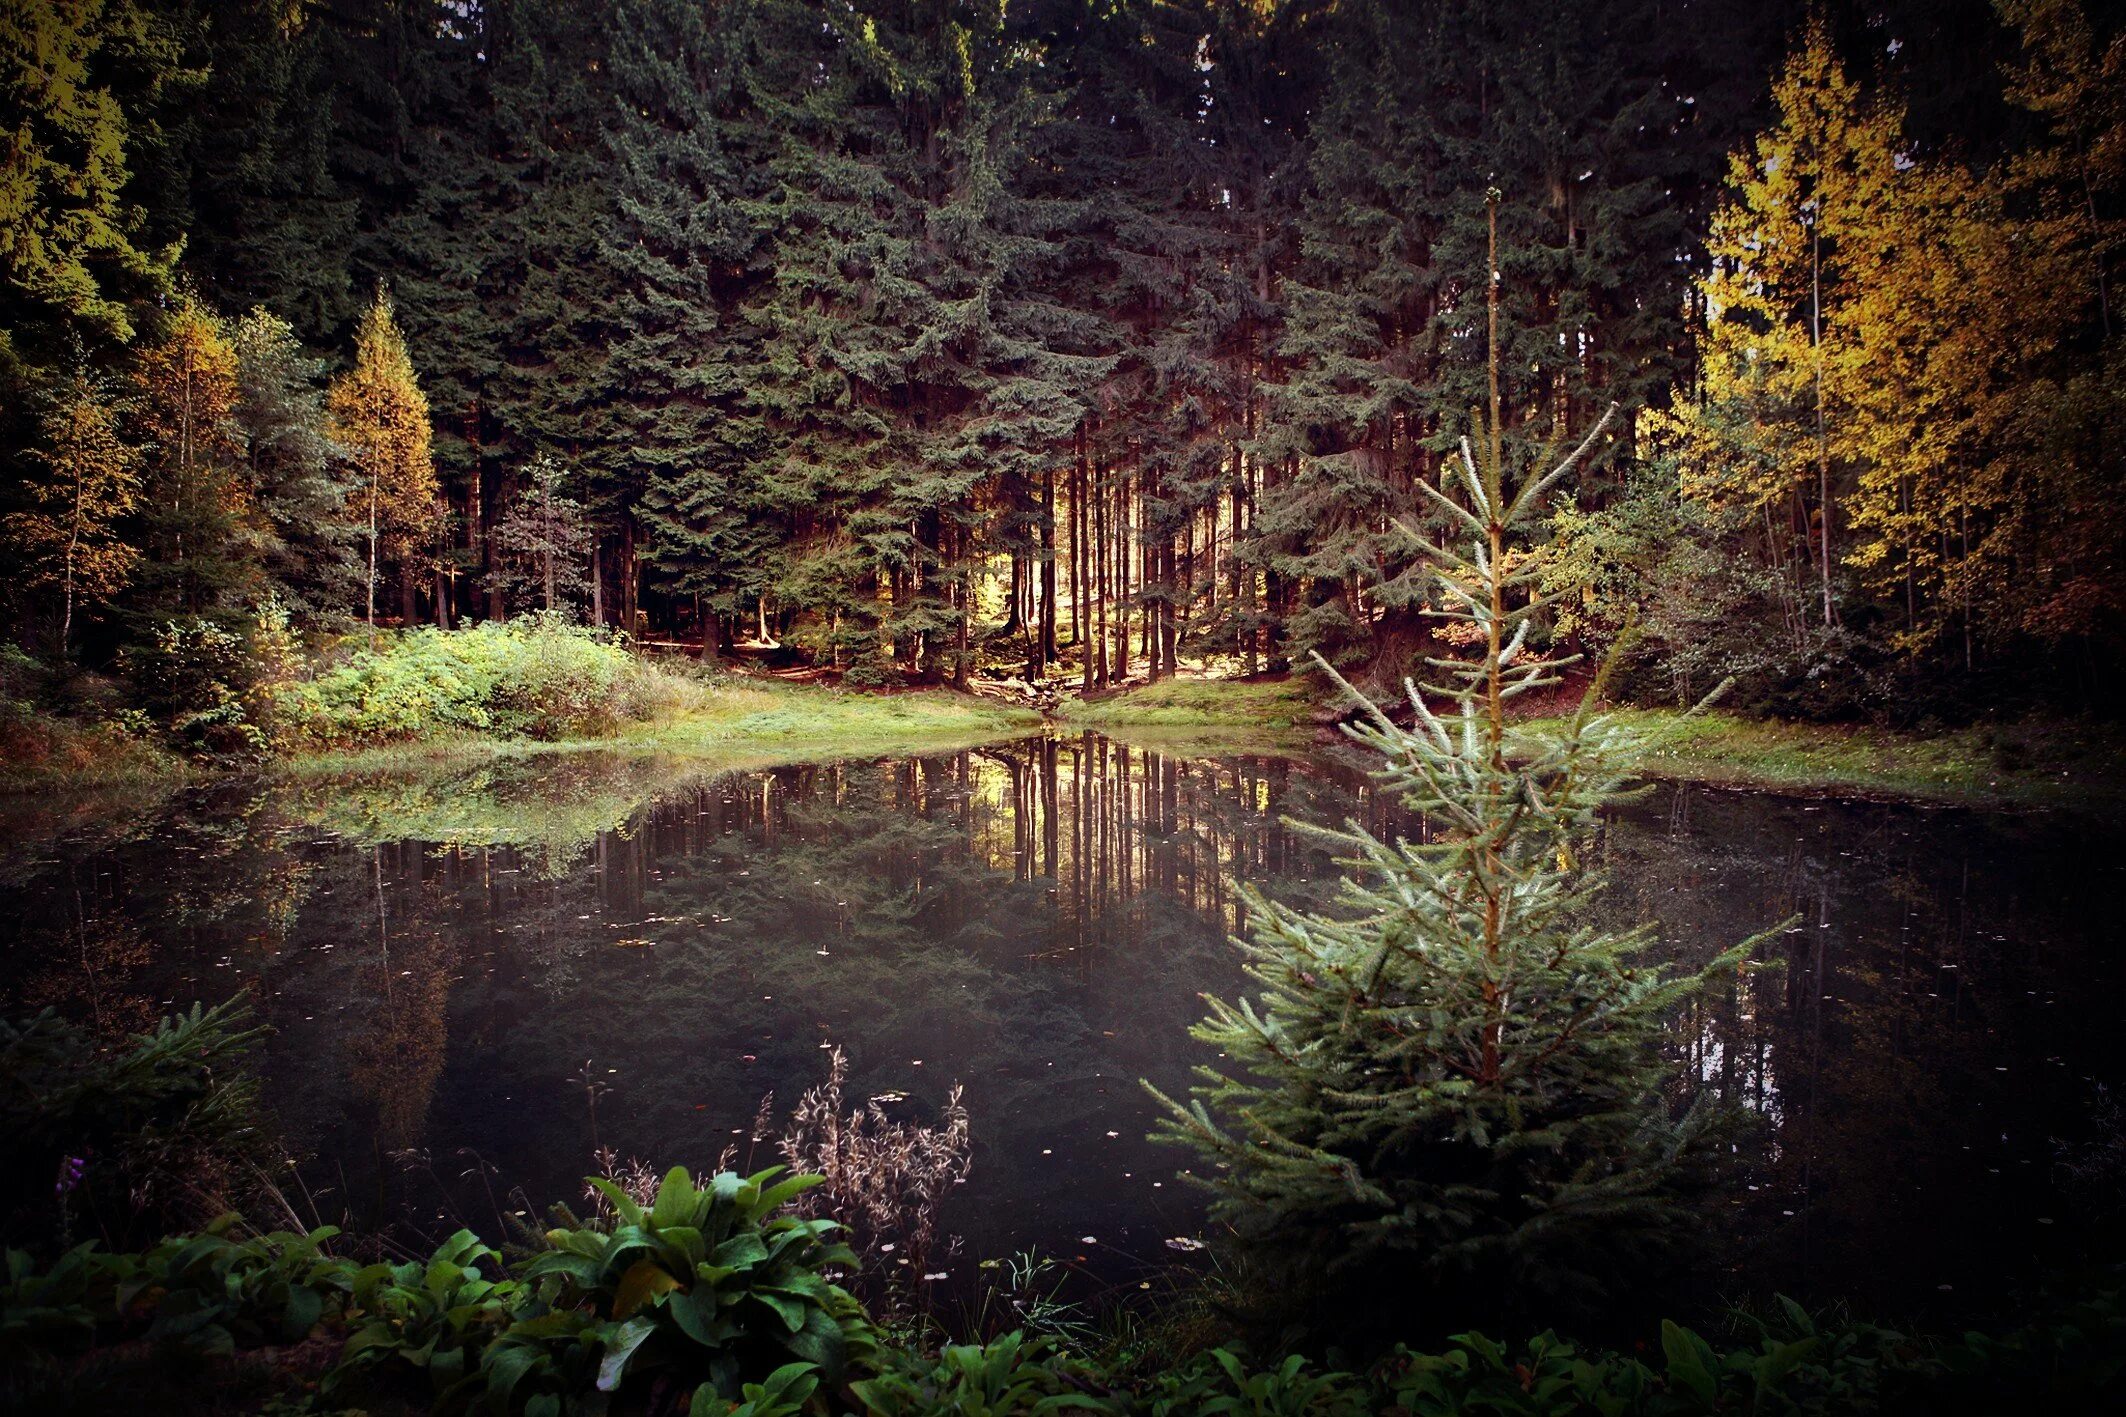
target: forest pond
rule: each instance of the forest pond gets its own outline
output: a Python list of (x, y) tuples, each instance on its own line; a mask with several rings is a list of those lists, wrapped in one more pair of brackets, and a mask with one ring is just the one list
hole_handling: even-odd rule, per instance
[[(1039, 737), (940, 756), (711, 774), (642, 759), (531, 757), (453, 774), (217, 786), (100, 817), (59, 802), (13, 805), (0, 870), (0, 947), (10, 1011), (53, 1004), (117, 1036), (172, 1007), (252, 989), (274, 1033), (261, 1052), (268, 1104), (302, 1164), (300, 1193), (328, 1219), (492, 1228), (498, 1210), (576, 1199), (597, 1146), (664, 1165), (772, 1162), (750, 1133), (766, 1093), (777, 1116), (827, 1073), (830, 1046), (847, 1050), (850, 1094), (911, 1118), (934, 1116), (957, 1081), (972, 1119), (973, 1165), (943, 1217), (958, 1249), (932, 1258), (943, 1284), (965, 1283), (977, 1260), (1036, 1249), (1126, 1286), (1203, 1234), (1202, 1198), (1174, 1174), (1186, 1158), (1145, 1141), (1152, 1105), (1137, 1080), (1186, 1089), (1202, 992), (1237, 992), (1235, 878), (1284, 898), (1328, 899), (1336, 868), (1324, 848), (1280, 818), (1417, 830), (1341, 758), (1179, 752), (1088, 735)], [(1758, 1115), (1709, 1289), (1863, 1298), (1887, 1313), (1933, 1314), (2069, 1245), (2076, 1207), (2100, 1202), (2120, 1155), (2117, 914), (2126, 831), (2070, 814), (1994, 814), (1665, 785), (1615, 814), (1602, 844), (1621, 918), (1655, 918), (1676, 957), (1697, 958), (1794, 914), (1761, 970), (1674, 1027), (1691, 1078), (1741, 1100)]]

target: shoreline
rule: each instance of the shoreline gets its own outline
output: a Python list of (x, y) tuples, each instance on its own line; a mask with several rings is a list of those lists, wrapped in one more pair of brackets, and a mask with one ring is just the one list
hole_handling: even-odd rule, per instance
[[(705, 702), (601, 736), (553, 740), (457, 735), (353, 748), (296, 751), (252, 764), (220, 767), (122, 739), (108, 756), (77, 750), (65, 762), (0, 766), (0, 800), (47, 794), (84, 797), (133, 790), (158, 793), (248, 775), (306, 783), (337, 776), (411, 773), (584, 756), (666, 759), (690, 771), (727, 771), (853, 758), (948, 752), (1038, 735), (1095, 732), (1144, 749), (1191, 755), (1241, 752), (1289, 757), (1340, 744), (1301, 679), (1183, 680), (1136, 686), (1089, 699), (1069, 698), (1052, 714), (946, 688), (877, 693), (748, 679), (726, 680)], [(1991, 809), (2126, 808), (2126, 734), (2109, 725), (2071, 721), (2032, 721), (1960, 728), (1923, 736), (1872, 726), (1757, 720), (1716, 712), (1692, 718), (1673, 710), (1623, 708), (1617, 714), (1666, 738), (1649, 756), (1647, 777), (1796, 795), (1907, 801)], [(1517, 731), (1539, 733), (1565, 722), (1560, 715), (1519, 720)], [(73, 729), (74, 742), (94, 750), (94, 730)]]

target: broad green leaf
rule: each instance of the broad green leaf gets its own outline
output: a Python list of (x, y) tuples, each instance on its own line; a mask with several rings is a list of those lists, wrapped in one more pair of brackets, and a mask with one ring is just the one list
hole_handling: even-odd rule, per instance
[(605, 1352), (600, 1364), (596, 1387), (601, 1392), (616, 1392), (624, 1380), (627, 1367), (635, 1352), (656, 1330), (656, 1322), (647, 1318), (634, 1318), (609, 1330), (605, 1342)]

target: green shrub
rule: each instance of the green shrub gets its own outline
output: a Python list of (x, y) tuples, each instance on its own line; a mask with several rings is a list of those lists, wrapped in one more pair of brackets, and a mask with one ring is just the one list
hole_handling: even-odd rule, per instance
[(1221, 1348), (1200, 1356), (1196, 1361), (1156, 1378), (1144, 1408), (1151, 1417), (1209, 1417), (1213, 1414), (1230, 1414), (1234, 1417), (1365, 1417), (1374, 1410), (1364, 1384), (1342, 1372), (1313, 1372), (1304, 1358), (1293, 1354), (1267, 1368), (1250, 1368), (1239, 1355)]
[(112, 1302), (119, 1317), (149, 1319), (144, 1337), (150, 1341), (180, 1341), (201, 1352), (225, 1355), (243, 1347), (302, 1342), (329, 1312), (338, 1313), (351, 1286), (352, 1263), (325, 1253), (324, 1244), (340, 1232), (325, 1226), (304, 1234), (277, 1232), (248, 1239), (230, 1238), (237, 1217), (223, 1216), (199, 1236), (168, 1238), (137, 1259), (127, 1256), (102, 1257), (113, 1286)]
[(524, 1295), (520, 1282), (486, 1276), (481, 1266), (499, 1266), (500, 1255), (461, 1229), (424, 1262), (368, 1265), (351, 1282), (352, 1304), (362, 1318), (325, 1385), (329, 1391), (401, 1366), (423, 1373), (438, 1407), (462, 1406), (470, 1396), (484, 1393), (489, 1372), (481, 1365), (491, 1345), (517, 1322)]
[(669, 677), (638, 660), (618, 640), (555, 615), (538, 615), (451, 631), (425, 628), (385, 635), (312, 678), (277, 685), (272, 698), (272, 723), (287, 746), (343, 747), (411, 741), (464, 732), (548, 740), (606, 734), (622, 723), (648, 717), (679, 689)]
[(616, 1212), (611, 1223), (575, 1224), (546, 1233), (547, 1248), (505, 1276), (498, 1255), (466, 1231), (451, 1237), (426, 1264), (372, 1265), (352, 1278), (352, 1304), (360, 1323), (325, 1386), (334, 1393), (413, 1372), (421, 1373), (436, 1411), (555, 1414), (588, 1409), (624, 1388), (692, 1392), (695, 1412), (796, 1412), (822, 1381), (836, 1386), (875, 1367), (879, 1347), (858, 1301), (824, 1277), (829, 1268), (854, 1268), (854, 1256), (830, 1239), (834, 1224), (777, 1213), (817, 1177), (798, 1177), (772, 1185), (773, 1171), (747, 1178), (724, 1172), (698, 1186), (683, 1168), (673, 1169), (646, 1210), (610, 1181), (594, 1179)]
[(889, 657), (873, 649), (858, 655), (851, 660), (844, 672), (841, 683), (849, 687), (870, 689), (900, 687), (906, 683), (905, 676)]
[(135, 687), (139, 706), (178, 748), (209, 758), (255, 758), (267, 748), (267, 733), (259, 722), (253, 692), (260, 684), (262, 668), (250, 637), (214, 620), (194, 616), (153, 625), (148, 641), (122, 650), (118, 666)]

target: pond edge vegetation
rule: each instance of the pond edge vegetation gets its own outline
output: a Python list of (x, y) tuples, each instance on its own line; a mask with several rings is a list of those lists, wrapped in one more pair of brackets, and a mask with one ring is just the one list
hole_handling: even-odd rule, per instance
[[(1326, 726), (1335, 717), (1310, 677), (1174, 678), (1061, 702), (1046, 714), (1020, 703), (946, 688), (881, 691), (791, 681), (684, 658), (643, 656), (609, 635), (537, 617), (449, 632), (426, 629), (351, 637), (318, 654), (285, 653), (273, 678), (199, 686), (211, 709), (177, 714), (172, 739), (138, 713), (97, 717), (59, 716), (37, 706), (36, 665), (16, 654), (0, 674), (0, 794), (179, 785), (244, 771), (310, 777), (350, 772), (416, 772), (502, 759), (581, 753), (657, 754), (737, 768), (964, 747), (1044, 732), (1096, 731), (1159, 751), (1291, 753), (1335, 739)], [(2088, 720), (2028, 719), (1912, 734), (1873, 724), (1826, 724), (1641, 707), (1617, 712), (1656, 740), (1643, 768), (1652, 777), (1791, 792), (2017, 807), (2115, 807), (2126, 803), (2126, 744), (2111, 726)], [(1551, 735), (1563, 720), (1541, 712), (1515, 720), (1515, 734)]]

